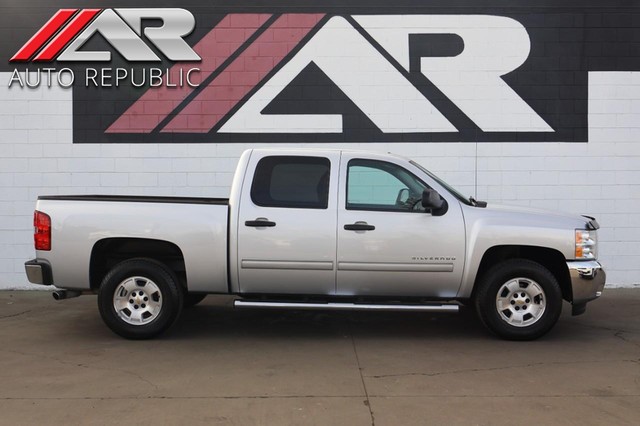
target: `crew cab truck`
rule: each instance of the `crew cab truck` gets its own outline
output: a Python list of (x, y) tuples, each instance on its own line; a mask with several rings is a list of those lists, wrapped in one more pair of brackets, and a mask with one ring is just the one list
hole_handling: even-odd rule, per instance
[(97, 293), (99, 311), (106, 325), (123, 337), (137, 339), (154, 337), (172, 326), (184, 307), (200, 302), (207, 294), (235, 294), (235, 307), (456, 312), (461, 305), (474, 305), (481, 321), (499, 337), (517, 340), (535, 339), (549, 331), (559, 318), (564, 299), (572, 304), (573, 315), (583, 313), (587, 302), (599, 297), (605, 284), (605, 273), (597, 259), (597, 221), (590, 217), (487, 204), (464, 196), (416, 162), (395, 155), (342, 150), (252, 149), (241, 154), (228, 199), (113, 196), (39, 196), (34, 217), (36, 258), (24, 264), (30, 282), (59, 287), (53, 296), (58, 299)]

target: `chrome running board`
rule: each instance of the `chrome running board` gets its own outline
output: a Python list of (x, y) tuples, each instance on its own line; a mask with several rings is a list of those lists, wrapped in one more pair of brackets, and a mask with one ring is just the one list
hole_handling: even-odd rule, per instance
[(459, 310), (459, 305), (454, 303), (448, 304), (377, 304), (355, 303), (336, 303), (332, 302), (322, 303), (288, 302), (256, 301), (251, 301), (238, 299), (234, 301), (234, 307), (241, 308), (271, 308), (273, 309), (284, 308), (310, 310), (361, 310), (366, 311), (370, 310), (381, 311), (408, 311), (431, 312), (442, 312), (457, 313)]

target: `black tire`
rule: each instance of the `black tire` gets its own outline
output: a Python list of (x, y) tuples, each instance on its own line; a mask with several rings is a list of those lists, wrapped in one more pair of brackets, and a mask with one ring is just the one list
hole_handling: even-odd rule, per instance
[(205, 294), (201, 293), (188, 293), (184, 296), (183, 307), (185, 308), (189, 308), (194, 306), (201, 302), (203, 300), (204, 300), (207, 295), (205, 292)]
[(531, 340), (536, 339), (547, 333), (556, 323), (561, 313), (562, 307), (562, 295), (560, 287), (554, 275), (547, 269), (538, 263), (523, 259), (511, 259), (495, 265), (480, 278), (475, 298), (476, 311), (482, 322), (487, 328), (500, 337), (509, 340)]
[[(176, 321), (180, 314), (183, 306), (183, 294), (175, 274), (163, 263), (148, 258), (137, 258), (123, 261), (112, 268), (103, 279), (98, 294), (98, 304), (100, 313), (105, 324), (115, 333), (125, 338), (132, 339), (147, 339), (157, 336), (165, 331)], [(117, 297), (120, 309), (117, 311), (115, 306)]]

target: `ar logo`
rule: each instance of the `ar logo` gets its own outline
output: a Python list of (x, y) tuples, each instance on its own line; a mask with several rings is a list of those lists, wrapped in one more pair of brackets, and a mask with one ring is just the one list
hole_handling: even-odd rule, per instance
[[(195, 26), (195, 19), (189, 11), (176, 8), (121, 8), (111, 9), (61, 9), (11, 58), (9, 62), (25, 62), (31, 60), (37, 62), (64, 61), (111, 61), (111, 51), (85, 51), (79, 50), (94, 34), (99, 33), (128, 61), (157, 61), (161, 60), (141, 37), (144, 35), (153, 45), (169, 59), (175, 61), (197, 61), (201, 59), (182, 38), (191, 33)], [(142, 28), (142, 19), (160, 19), (164, 25), (158, 27)]]

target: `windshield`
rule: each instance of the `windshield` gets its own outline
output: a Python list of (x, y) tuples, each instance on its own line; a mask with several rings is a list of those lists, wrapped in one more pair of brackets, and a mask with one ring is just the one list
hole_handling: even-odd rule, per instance
[(410, 163), (418, 168), (429, 176), (442, 186), (449, 192), (454, 196), (461, 202), (467, 205), (472, 205), (469, 199), (463, 195), (451, 186), (431, 172), (412, 160), (410, 160)]

